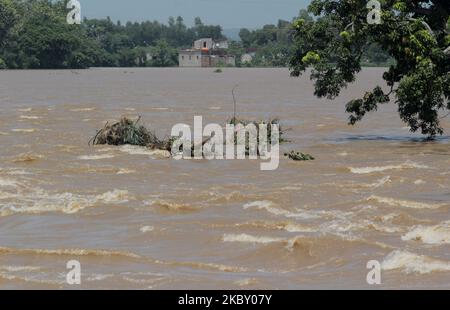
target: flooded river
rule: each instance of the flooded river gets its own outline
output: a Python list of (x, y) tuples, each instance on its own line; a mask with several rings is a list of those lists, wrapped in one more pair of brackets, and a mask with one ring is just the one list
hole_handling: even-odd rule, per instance
[[(0, 288), (173, 289), (206, 289), (403, 288), (450, 288), (450, 137), (445, 135), (432, 142), (424, 142), (419, 134), (411, 134), (400, 120), (394, 104), (384, 106), (354, 127), (348, 127), (344, 104), (381, 82), (382, 68), (364, 69), (357, 81), (332, 102), (313, 97), (313, 86), (308, 77), (291, 78), (287, 69), (226, 69), (220, 74), (210, 69), (96, 69), (81, 71), (0, 71)], [(107, 121), (112, 122), (122, 116), (141, 117), (141, 122), (161, 137), (168, 136), (173, 125), (180, 123), (193, 124), (194, 115), (202, 115), (205, 123), (224, 124), (233, 114), (232, 89), (236, 84), (237, 116), (247, 119), (279, 118), (289, 141), (281, 145), (281, 152), (296, 150), (314, 155), (315, 161), (295, 162), (281, 157), (279, 169), (261, 172), (259, 160), (173, 160), (141, 147), (125, 146), (89, 146), (88, 142)], [(376, 287), (366, 284), (367, 264), (371, 259), (381, 263), (382, 284)], [(81, 286), (66, 284), (66, 262), (77, 259), (81, 265)], [(442, 121), (446, 134), (450, 133), (449, 118)]]

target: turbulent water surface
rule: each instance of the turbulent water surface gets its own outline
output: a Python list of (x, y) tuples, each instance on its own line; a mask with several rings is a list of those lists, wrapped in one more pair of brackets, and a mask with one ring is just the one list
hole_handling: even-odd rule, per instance
[[(0, 77), (0, 288), (70, 288), (66, 283), (66, 262), (75, 258), (82, 265), (82, 288), (141, 288), (145, 289), (190, 288), (260, 288), (283, 289), (312, 288), (374, 288), (366, 283), (368, 260), (379, 260), (382, 270), (382, 288), (450, 288), (450, 147), (448, 135), (430, 143), (422, 141), (421, 136), (411, 134), (400, 120), (393, 104), (384, 106), (353, 129), (346, 124), (345, 103), (381, 82), (382, 69), (364, 69), (356, 83), (344, 91), (334, 102), (315, 98), (309, 78), (290, 78), (286, 69), (225, 69), (221, 75), (210, 69), (94, 69), (85, 71), (1, 71)], [(193, 115), (203, 115), (205, 123), (225, 123), (233, 114), (231, 90), (237, 84), (238, 116), (255, 120), (277, 117), (288, 130), (282, 151), (297, 150), (315, 155), (316, 161), (296, 162), (282, 158), (278, 170), (260, 172), (258, 160), (172, 160), (144, 148), (129, 146), (87, 146), (97, 129), (123, 116), (142, 116), (141, 122), (161, 136), (168, 135), (173, 125), (181, 122), (193, 125)], [(449, 134), (450, 122), (444, 118), (443, 126)]]

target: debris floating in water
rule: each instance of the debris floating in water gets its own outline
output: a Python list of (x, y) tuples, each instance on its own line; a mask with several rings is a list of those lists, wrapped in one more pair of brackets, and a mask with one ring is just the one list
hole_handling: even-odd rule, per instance
[(135, 121), (129, 119), (123, 116), (120, 121), (111, 125), (108, 122), (103, 129), (99, 130), (93, 139), (91, 140), (94, 145), (135, 145), (149, 147), (147, 148), (171, 151), (172, 139), (167, 139), (161, 140), (153, 133), (143, 126), (138, 124), (140, 117)]
[(300, 152), (291, 151), (290, 153), (286, 153), (283, 155), (295, 161), (304, 161), (315, 160), (315, 158), (309, 154), (305, 154)]
[[(126, 145), (147, 147), (152, 150), (159, 150), (171, 154), (174, 143), (181, 137), (169, 137), (164, 139), (160, 139), (152, 132), (145, 127), (139, 124), (140, 117), (135, 121), (123, 116), (118, 122), (111, 124), (107, 123), (102, 130), (101, 128), (89, 142), (89, 144), (98, 145), (113, 145), (117, 146)], [(260, 128), (266, 126), (267, 128), (266, 134), (268, 144), (287, 142), (282, 136), (285, 132), (280, 129), (279, 119), (271, 119), (267, 121), (250, 121), (238, 119), (234, 117), (226, 123), (233, 125), (241, 125), (240, 129), (236, 130), (233, 143), (238, 144), (238, 134), (241, 129), (246, 130), (248, 126), (253, 125), (256, 131), (256, 143), (260, 144)], [(272, 137), (273, 126), (277, 126), (279, 135)], [(201, 145), (203, 146), (212, 139), (213, 136), (203, 139)], [(245, 140), (245, 154), (248, 155), (250, 150)], [(194, 154), (195, 146), (191, 143), (191, 155)], [(273, 142), (274, 137), (279, 138)], [(181, 152), (181, 146), (178, 146)]]

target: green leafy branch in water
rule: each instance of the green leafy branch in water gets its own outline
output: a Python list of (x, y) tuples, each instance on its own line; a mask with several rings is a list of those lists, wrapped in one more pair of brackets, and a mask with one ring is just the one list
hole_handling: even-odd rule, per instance
[(315, 158), (309, 154), (302, 153), (300, 152), (292, 151), (288, 153), (283, 154), (285, 155), (284, 156), (295, 161), (304, 161), (315, 160)]

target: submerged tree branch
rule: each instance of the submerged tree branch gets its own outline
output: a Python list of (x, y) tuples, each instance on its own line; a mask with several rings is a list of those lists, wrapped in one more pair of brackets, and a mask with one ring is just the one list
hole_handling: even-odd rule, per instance
[(235, 89), (240, 85), (236, 84), (233, 88), (232, 90), (233, 102), (234, 103), (233, 110), (233, 117), (235, 121), (236, 119), (237, 107), (235, 95)]

